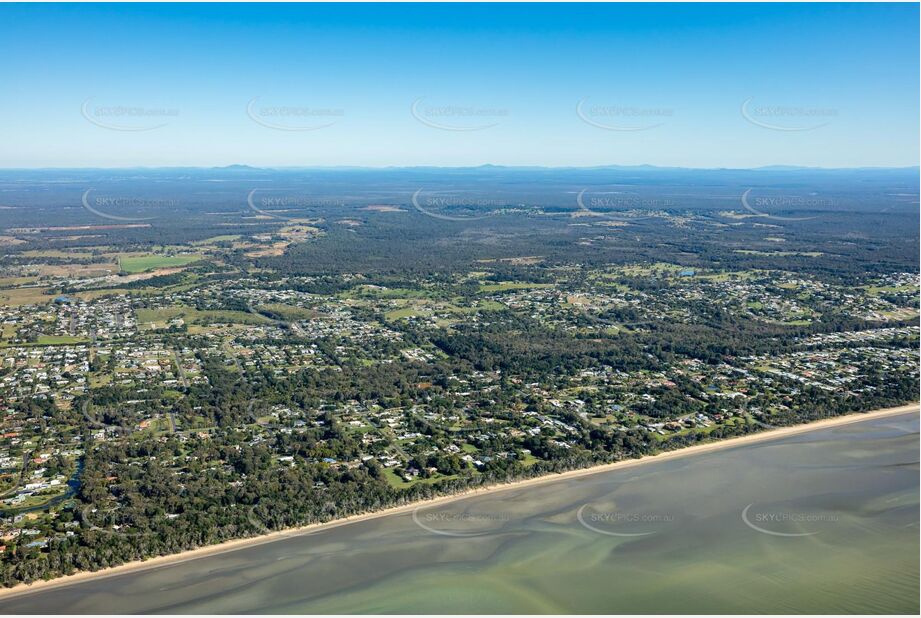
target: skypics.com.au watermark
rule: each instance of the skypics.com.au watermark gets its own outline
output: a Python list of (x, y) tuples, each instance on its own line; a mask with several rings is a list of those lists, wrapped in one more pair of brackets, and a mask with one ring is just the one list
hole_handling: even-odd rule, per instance
[(171, 199), (153, 198), (146, 198), (135, 196), (125, 196), (91, 195), (95, 189), (90, 188), (85, 191), (81, 198), (81, 203), (86, 210), (97, 216), (111, 220), (122, 222), (137, 222), (150, 221), (158, 216), (144, 216), (121, 214), (112, 214), (120, 211), (125, 213), (141, 211), (171, 209), (176, 207), (180, 202)]
[(588, 104), (588, 97), (579, 101), (576, 107), (576, 113), (580, 119), (591, 126), (609, 131), (622, 132), (635, 132), (653, 129), (660, 127), (675, 114), (672, 108), (656, 107), (642, 107), (627, 105), (606, 105)]
[(648, 219), (662, 215), (654, 211), (675, 206), (675, 202), (669, 199), (649, 198), (633, 195), (597, 192), (593, 195), (587, 195), (589, 189), (583, 189), (576, 195), (577, 215), (597, 217), (616, 221), (631, 222)]
[(837, 201), (830, 198), (823, 198), (812, 196), (786, 195), (778, 195), (766, 197), (751, 196), (753, 189), (747, 189), (741, 196), (740, 200), (742, 205), (749, 213), (758, 217), (789, 222), (814, 220), (817, 216), (798, 217), (794, 216), (783, 216), (774, 214), (770, 211), (797, 211), (833, 207), (837, 205)]
[(333, 126), (345, 115), (345, 110), (338, 108), (324, 108), (305, 106), (291, 106), (285, 105), (275, 106), (258, 104), (260, 97), (254, 97), (247, 103), (246, 114), (255, 123), (266, 128), (280, 131), (297, 132), (313, 131)]
[(435, 511), (424, 513), (419, 513), (424, 507), (418, 507), (412, 511), (412, 519), (415, 524), (429, 533), (449, 537), (475, 537), (495, 533), (504, 524), (511, 521), (511, 517), (504, 513), (490, 513)]
[(660, 531), (665, 526), (673, 524), (676, 519), (673, 515), (666, 513), (615, 511), (594, 511), (590, 509), (588, 504), (583, 504), (576, 513), (577, 521), (585, 528), (593, 532), (607, 536), (622, 537), (641, 537), (653, 535)]
[(290, 195), (269, 194), (255, 198), (258, 191), (277, 191), (279, 190), (253, 189), (247, 195), (247, 206), (259, 215), (275, 219), (291, 221), (298, 219), (303, 219), (305, 215), (300, 216), (287, 214), (291, 211), (325, 207), (341, 207), (345, 205), (344, 201), (339, 199), (300, 195)]
[(510, 115), (509, 110), (503, 108), (448, 104), (444, 105), (428, 105), (422, 104), (426, 97), (420, 97), (413, 102), (410, 108), (411, 115), (419, 122), (426, 126), (444, 131), (461, 132), (479, 131), (497, 126)]
[[(496, 210), (508, 205), (504, 201), (488, 198), (480, 198), (467, 195), (452, 194), (440, 191), (427, 196), (423, 195), (424, 189), (419, 189), (412, 195), (411, 202), (414, 208), (424, 215), (438, 219), (450, 221), (468, 221), (481, 220), (493, 216)], [(472, 214), (447, 214), (452, 211), (470, 211)], [(475, 214), (484, 210), (488, 211), (482, 214)]]
[(169, 120), (178, 117), (180, 112), (175, 108), (122, 105), (94, 105), (92, 97), (85, 100), (81, 106), (81, 115), (92, 124), (105, 129), (124, 132), (144, 132), (161, 128), (169, 124)]
[(840, 519), (838, 515), (834, 513), (795, 511), (773, 508), (752, 508), (756, 505), (752, 502), (741, 511), (741, 520), (751, 529), (762, 534), (779, 537), (806, 537), (818, 534), (821, 526), (839, 523)]
[(831, 119), (836, 118), (840, 111), (834, 108), (773, 105), (757, 105), (753, 104), (754, 97), (750, 97), (741, 104), (740, 111), (744, 119), (754, 125), (766, 129), (783, 132), (800, 132), (816, 130), (828, 125)]

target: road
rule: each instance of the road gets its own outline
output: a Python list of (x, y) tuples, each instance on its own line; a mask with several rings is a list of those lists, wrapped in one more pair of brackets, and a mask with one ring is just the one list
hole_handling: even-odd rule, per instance
[(184, 388), (188, 389), (189, 385), (184, 369), (182, 365), (178, 350), (174, 349), (172, 352), (173, 358), (177, 368), (177, 374)]

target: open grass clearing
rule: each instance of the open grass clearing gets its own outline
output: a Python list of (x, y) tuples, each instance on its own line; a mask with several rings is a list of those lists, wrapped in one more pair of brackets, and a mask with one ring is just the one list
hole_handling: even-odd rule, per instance
[(122, 271), (129, 273), (139, 273), (162, 268), (177, 267), (184, 266), (202, 259), (202, 254), (194, 254), (167, 255), (157, 254), (135, 255), (126, 254), (120, 255), (118, 259), (119, 265)]

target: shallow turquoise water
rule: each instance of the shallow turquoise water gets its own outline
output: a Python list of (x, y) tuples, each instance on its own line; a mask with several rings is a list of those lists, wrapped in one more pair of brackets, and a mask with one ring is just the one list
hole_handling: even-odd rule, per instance
[(917, 414), (881, 419), (617, 471), (476, 497), (407, 514), (385, 517), (143, 572), (99, 579), (0, 601), (0, 612), (331, 613), (919, 613), (919, 451)]

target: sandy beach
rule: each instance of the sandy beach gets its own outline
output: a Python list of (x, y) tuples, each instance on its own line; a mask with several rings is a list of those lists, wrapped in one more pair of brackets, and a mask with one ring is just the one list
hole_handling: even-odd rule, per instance
[(642, 465), (654, 461), (663, 461), (773, 440), (801, 433), (919, 411), (919, 403), (843, 416), (806, 424), (763, 431), (756, 434), (702, 444), (660, 454), (556, 474), (550, 474), (531, 479), (482, 487), (461, 493), (390, 508), (320, 524), (315, 524), (227, 542), (174, 554), (126, 564), (94, 572), (83, 572), (46, 581), (18, 585), (12, 588), (0, 589), (0, 599), (29, 594), (57, 587), (67, 586), (91, 579), (113, 577), (127, 573), (157, 568), (233, 551), (248, 547), (277, 541), (281, 539), (395, 514), (410, 513), (420, 508), (425, 508), (456, 501), (472, 496), (515, 489), (585, 476)]

